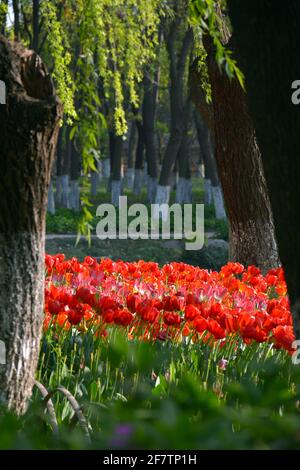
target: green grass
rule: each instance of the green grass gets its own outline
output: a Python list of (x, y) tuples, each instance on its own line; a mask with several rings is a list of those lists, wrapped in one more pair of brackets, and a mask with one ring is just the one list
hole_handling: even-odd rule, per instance
[[(177, 449), (284, 449), (300, 447), (299, 418), (300, 371), (298, 366), (293, 366), (287, 353), (271, 350), (269, 346), (255, 344), (245, 347), (232, 343), (222, 348), (217, 344), (212, 348), (202, 343), (195, 344), (163, 342), (149, 344), (136, 340), (128, 341), (124, 331), (112, 328), (107, 339), (94, 337), (91, 331), (75, 335), (71, 332), (61, 331), (45, 334), (37, 377), (51, 391), (61, 384), (72, 393), (82, 408), (89, 427), (89, 441), (75, 418), (74, 411), (65, 397), (60, 393), (53, 394), (53, 401), (61, 435), (54, 437), (39, 392), (35, 389), (31, 406), (26, 416), (20, 420), (2, 411), (0, 418), (0, 426), (7, 431), (1, 434), (0, 448), (25, 448), (112, 449), (116, 448)], [(225, 359), (229, 362), (225, 371), (218, 366), (221, 359)]]

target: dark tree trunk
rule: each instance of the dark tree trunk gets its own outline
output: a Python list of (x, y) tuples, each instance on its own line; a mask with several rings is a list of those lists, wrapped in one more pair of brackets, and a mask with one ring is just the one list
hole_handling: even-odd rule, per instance
[(145, 146), (145, 139), (144, 134), (143, 125), (141, 122), (137, 121), (136, 123), (138, 131), (138, 142), (136, 150), (135, 169), (138, 170), (142, 170), (144, 166)]
[(39, 50), (39, 16), (40, 4), (40, 0), (33, 0), (33, 12), (32, 27), (33, 31), (32, 42), (32, 47), (37, 53)]
[(296, 336), (300, 339), (300, 229), (299, 225), (300, 177), (299, 141), (300, 129), (300, 108), (291, 102), (292, 91), (291, 86), (293, 81), (300, 78), (300, 2), (296, 0), (284, 2), (265, 0), (244, 0), (242, 9), (239, 1), (229, 0), (229, 9), (240, 58), (241, 67), (246, 75), (247, 97), (259, 144), (271, 201), (280, 256), (284, 267), (293, 314)]
[[(179, 23), (176, 19), (172, 25), (167, 44), (168, 52), (170, 60), (170, 79), (171, 83), (170, 92), (171, 116), (171, 123), (170, 136), (164, 157), (160, 176), (158, 192), (165, 192), (161, 187), (169, 187), (171, 183), (171, 179), (172, 173), (180, 146), (185, 126), (184, 117), (186, 114), (186, 109), (189, 104), (189, 98), (185, 99), (184, 80), (184, 75), (189, 58), (193, 43), (193, 33), (191, 29), (188, 29), (184, 38), (181, 49), (177, 55), (176, 44)], [(162, 198), (158, 194), (158, 199)]]
[(136, 151), (135, 169), (134, 182), (134, 186), (133, 191), (135, 195), (139, 195), (141, 192), (143, 184), (143, 173), (145, 154), (145, 138), (143, 124), (137, 118), (136, 122), (138, 133), (138, 141)]
[[(212, 90), (212, 97), (213, 107), (215, 155), (224, 196), (225, 204), (230, 225), (230, 259), (246, 265), (254, 264), (264, 271), (279, 265), (278, 255), (275, 238), (272, 214), (258, 146), (253, 125), (248, 110), (245, 93), (236, 79), (230, 81), (226, 73), (221, 73), (215, 59), (215, 51), (212, 45), (212, 41), (206, 38), (205, 45), (208, 54), (207, 61)], [(234, 51), (234, 45), (232, 39), (227, 46)]]
[(127, 164), (128, 168), (133, 169), (134, 167), (135, 159), (134, 159), (136, 148), (136, 144), (137, 138), (136, 140), (137, 133), (137, 129), (135, 121), (134, 120), (131, 124), (130, 131), (129, 142), (128, 149), (128, 153)]
[[(226, 215), (224, 211), (224, 204), (217, 169), (210, 132), (200, 114), (196, 109), (195, 114), (195, 119), (198, 138), (201, 153), (204, 163), (204, 174), (205, 196), (204, 202), (209, 205), (213, 202), (215, 203), (215, 211), (217, 219), (222, 219)], [(219, 195), (219, 201), (216, 196)], [(214, 202), (212, 199), (214, 195)]]
[(216, 164), (212, 150), (210, 140), (210, 136), (208, 128), (205, 124), (203, 119), (199, 112), (196, 110), (194, 114), (199, 145), (200, 147), (201, 155), (203, 159), (205, 172), (204, 177), (211, 180), (212, 185), (217, 186), (219, 185), (219, 181)]
[(119, 206), (119, 198), (122, 194), (122, 173), (121, 175), (122, 164), (123, 136), (118, 136), (114, 134), (112, 137), (113, 142), (111, 148), (112, 153), (111, 168), (111, 201), (115, 206)]
[(110, 192), (111, 192), (112, 180), (113, 162), (114, 154), (115, 138), (115, 134), (113, 130), (110, 130), (109, 133), (109, 164), (106, 166), (109, 167), (109, 177), (107, 183), (107, 191)]
[(205, 90), (203, 89), (201, 77), (201, 72), (199, 72), (198, 61), (196, 58), (192, 64), (191, 64), (189, 72), (189, 85), (191, 98), (198, 112), (201, 117), (201, 119), (213, 137), (214, 135), (214, 122), (213, 105), (208, 104)]
[(151, 67), (147, 68), (144, 79), (144, 89), (143, 112), (143, 124), (145, 140), (148, 179), (147, 186), (148, 184), (147, 198), (150, 203), (154, 203), (155, 199), (158, 173), (158, 150), (155, 141), (155, 122), (157, 105), (158, 95), (158, 87), (160, 72), (159, 64), (157, 65), (157, 69), (154, 74), (151, 74)]
[(173, 172), (176, 159), (181, 143), (182, 139), (182, 127), (177, 127), (173, 129), (172, 128), (171, 133), (165, 153), (163, 161), (161, 173), (159, 182), (160, 186), (170, 186), (172, 173)]
[(111, 171), (112, 173), (113, 165), (114, 152), (115, 140), (115, 135), (113, 131), (110, 131), (109, 134), (109, 151), (110, 165)]
[(98, 188), (100, 183), (101, 177), (100, 168), (100, 164), (99, 160), (95, 157), (94, 160), (94, 164), (97, 170), (98, 171), (91, 171), (90, 175), (91, 177), (91, 194), (94, 198), (95, 197), (97, 196)]
[(13, 4), (14, 20), (14, 33), (15, 39), (17, 42), (20, 38), (20, 9), (19, 0), (13, 0)]
[(122, 159), (123, 141), (123, 137), (121, 136), (114, 135), (113, 155), (112, 162), (112, 180), (120, 181), (121, 179), (121, 171)]
[(58, 207), (66, 208), (70, 208), (69, 195), (69, 184), (70, 162), (70, 156), (71, 156), (69, 135), (70, 133), (70, 128), (64, 128), (66, 127), (60, 129), (57, 150), (57, 155), (56, 168), (57, 172), (56, 183), (56, 203)]
[(178, 152), (177, 157), (178, 175), (179, 177), (176, 188), (176, 202), (181, 204), (186, 203), (191, 203), (191, 184), (190, 161), (190, 157), (189, 152), (190, 148), (189, 135), (189, 128), (192, 106), (191, 100), (188, 101), (186, 108), (186, 112), (184, 118), (184, 128), (181, 143)]
[(186, 131), (183, 136), (180, 147), (178, 153), (178, 173), (180, 178), (184, 178), (186, 177), (187, 167), (187, 163), (189, 159), (189, 143), (188, 132)]
[(150, 177), (157, 178), (157, 148), (155, 144), (155, 121), (156, 113), (158, 82), (157, 84), (158, 75), (157, 73), (153, 80), (150, 75), (150, 70), (147, 70), (145, 75), (144, 82), (144, 89), (143, 112), (143, 130), (145, 138), (146, 156), (146, 160), (148, 164), (148, 173)]
[(45, 221), (48, 188), (58, 135), (61, 107), (57, 100), (51, 79), (38, 56), (16, 43), (12, 44), (0, 36), (0, 78), (4, 80), (7, 86), (7, 106), (0, 106), (1, 143), (0, 148), (0, 272), (0, 340), (6, 344), (6, 365), (0, 365), (0, 400), (17, 413), (23, 413), (26, 409), (28, 400), (31, 395), (39, 353), (39, 349), (44, 315), (43, 311), (44, 299), (44, 251)]
[(81, 156), (78, 141), (76, 137), (69, 141), (70, 155), (70, 208), (78, 212), (80, 211), (80, 195), (79, 182), (81, 166)]
[(134, 179), (134, 170), (136, 147), (137, 141), (136, 136), (137, 138), (137, 129), (135, 120), (133, 120), (130, 127), (129, 141), (128, 145), (127, 162), (126, 181), (128, 189), (133, 189)]

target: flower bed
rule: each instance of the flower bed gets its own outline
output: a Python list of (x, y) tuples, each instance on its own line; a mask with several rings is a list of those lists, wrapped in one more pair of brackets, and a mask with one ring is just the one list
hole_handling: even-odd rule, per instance
[(138, 337), (145, 340), (203, 341), (213, 343), (218, 340), (222, 344), (237, 335), (247, 344), (254, 342), (270, 342), (276, 348), (282, 348), (291, 353), (294, 337), (285, 281), (282, 268), (272, 269), (265, 277), (255, 265), (245, 268), (240, 263), (228, 263), (218, 272), (205, 270), (181, 263), (171, 263), (160, 268), (156, 263), (140, 261), (133, 263), (103, 259), (99, 262), (87, 256), (82, 264), (75, 258), (66, 261), (63, 254), (52, 256), (46, 254), (45, 315), (44, 329), (48, 329), (55, 324), (67, 329), (73, 327), (82, 332), (92, 329), (96, 335), (105, 336), (110, 325), (119, 325), (127, 330), (129, 337)]

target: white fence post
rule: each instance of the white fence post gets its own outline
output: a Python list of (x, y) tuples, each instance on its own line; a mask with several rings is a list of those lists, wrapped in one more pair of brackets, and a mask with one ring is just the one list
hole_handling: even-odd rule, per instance
[(5, 105), (6, 103), (6, 87), (5, 83), (1, 80), (0, 81), (0, 104), (3, 105), (1, 104)]
[(0, 342), (0, 365), (5, 365), (6, 363), (6, 348), (5, 344), (1, 339)]

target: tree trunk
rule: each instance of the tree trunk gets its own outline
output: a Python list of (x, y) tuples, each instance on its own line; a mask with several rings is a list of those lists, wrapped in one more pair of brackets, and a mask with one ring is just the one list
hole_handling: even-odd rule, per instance
[(227, 219), (224, 204), (224, 200), (221, 185), (220, 187), (220, 183), (218, 186), (211, 186), (212, 196), (213, 204), (214, 202), (215, 214), (216, 220), (225, 220)]
[(97, 171), (92, 171), (91, 174), (91, 195), (94, 197), (96, 197), (101, 179), (101, 167), (100, 163), (96, 158), (95, 161), (95, 165), (97, 169)]
[(203, 160), (204, 164), (204, 202), (206, 206), (212, 204), (212, 181), (215, 187), (219, 185), (219, 180), (217, 172), (216, 164), (213, 154), (212, 156), (211, 148), (209, 140), (209, 131), (199, 111), (196, 109), (194, 113), (195, 122), (197, 133), (201, 156)]
[(34, 52), (26, 50), (18, 43), (10, 43), (0, 36), (0, 74), (7, 86), (7, 105), (0, 107), (1, 144), (0, 149), (0, 186), (1, 190), (0, 205), (0, 338), (6, 345), (6, 365), (0, 365), (0, 400), (19, 414), (25, 411), (32, 391), (38, 359), (44, 314), (43, 310), (44, 298), (44, 252), (45, 220), (48, 188), (58, 135), (61, 106), (57, 100), (51, 79), (40, 59)]
[(32, 40), (32, 47), (34, 51), (39, 52), (39, 16), (40, 4), (40, 0), (33, 0), (33, 10), (32, 29), (33, 33)]
[(218, 175), (216, 163), (214, 156), (214, 150), (210, 133), (199, 112), (195, 111), (195, 118), (199, 144), (204, 161), (205, 175), (205, 204), (209, 204), (214, 203), (215, 213), (216, 219), (219, 220), (226, 219), (226, 215), (222, 190)]
[[(160, 176), (159, 185), (167, 187), (171, 185), (171, 176), (173, 171), (177, 156), (180, 147), (185, 126), (184, 117), (186, 114), (186, 109), (189, 104), (190, 98), (185, 99), (184, 82), (184, 76), (191, 49), (193, 44), (193, 33), (190, 28), (186, 31), (180, 52), (176, 54), (176, 41), (178, 30), (178, 24), (174, 20), (167, 43), (168, 52), (170, 60), (170, 79), (171, 83), (170, 92), (171, 118), (171, 123), (170, 136), (164, 157)], [(166, 194), (170, 191), (162, 191)]]
[(55, 203), (53, 186), (53, 182), (51, 181), (49, 186), (48, 197), (47, 210), (50, 214), (55, 215)]
[(130, 131), (128, 149), (127, 161), (126, 180), (127, 187), (132, 190), (133, 189), (134, 181), (134, 157), (136, 150), (136, 139), (137, 129), (135, 121), (134, 120), (131, 124)]
[(14, 36), (16, 41), (18, 41), (20, 38), (20, 9), (19, 0), (13, 0), (13, 4), (14, 20)]
[(192, 107), (192, 103), (190, 99), (186, 106), (185, 114), (184, 119), (184, 128), (181, 143), (178, 152), (177, 156), (178, 172), (179, 177), (178, 182), (176, 186), (176, 202), (180, 204), (189, 203), (191, 202), (191, 196), (190, 192), (191, 184), (190, 165), (189, 144), (189, 137), (188, 133)]
[(76, 138), (74, 138), (69, 142), (70, 148), (70, 193), (69, 191), (70, 197), (70, 208), (78, 212), (80, 211), (80, 194), (79, 181), (81, 165), (81, 159), (80, 150)]
[(147, 68), (144, 79), (144, 89), (143, 112), (143, 125), (144, 131), (146, 152), (147, 170), (148, 179), (147, 184), (147, 198), (150, 203), (154, 203), (155, 199), (158, 173), (158, 150), (155, 141), (155, 122), (158, 93), (159, 70), (159, 66), (157, 66), (157, 70), (153, 77), (151, 77), (151, 71), (150, 67)]
[(137, 120), (136, 123), (138, 131), (138, 142), (136, 152), (135, 170), (133, 191), (136, 196), (140, 195), (142, 189), (143, 183), (143, 170), (144, 164), (145, 144), (145, 140), (144, 135), (143, 124)]
[[(208, 54), (207, 61), (212, 90), (215, 154), (230, 226), (230, 259), (246, 265), (254, 264), (264, 271), (279, 265), (278, 253), (275, 238), (272, 214), (258, 146), (253, 125), (248, 110), (245, 94), (237, 80), (230, 80), (226, 74), (221, 72), (215, 60), (215, 51), (212, 45), (212, 41), (207, 37), (205, 41), (205, 46)], [(235, 50), (232, 38), (228, 46), (231, 50)]]
[(240, 58), (240, 64), (246, 75), (247, 81), (247, 94), (249, 107), (256, 131), (271, 201), (280, 256), (284, 267), (293, 314), (295, 333), (300, 339), (300, 231), (299, 227), (300, 175), (299, 142), (300, 126), (300, 109), (291, 102), (292, 91), (291, 86), (294, 80), (299, 79), (300, 69), (300, 2), (296, 0), (285, 2), (272, 2), (268, 0), (244, 0), (242, 9), (239, 1), (229, 0), (229, 11), (233, 26)]
[(57, 149), (56, 172), (57, 172), (56, 181), (56, 203), (57, 207), (68, 208), (70, 207), (69, 196), (69, 183), (70, 161), (70, 146), (69, 135), (70, 129), (63, 128), (59, 130), (59, 135)]
[(101, 161), (102, 171), (103, 178), (108, 179), (109, 179), (111, 171), (111, 165), (110, 158), (106, 158)]
[(192, 28), (190, 28), (186, 31), (184, 37), (180, 50), (176, 51), (176, 45), (178, 41), (177, 37), (179, 32), (180, 20), (178, 18), (173, 21), (167, 42), (167, 46), (170, 63), (170, 80), (171, 84), (170, 89), (171, 123), (169, 142), (166, 149), (162, 165), (156, 199), (156, 203), (160, 202), (169, 203), (167, 199), (163, 201), (163, 197), (169, 197), (172, 184), (172, 175), (183, 136), (185, 125), (184, 116), (185, 116), (189, 105), (190, 97), (186, 97), (185, 82), (184, 78), (187, 64), (188, 64), (194, 40)]
[(119, 198), (122, 194), (122, 176), (121, 172), (122, 162), (123, 137), (114, 135), (113, 140), (112, 152), (113, 151), (112, 157), (111, 180), (111, 201), (115, 206), (119, 206)]
[(192, 185), (191, 172), (191, 163), (189, 158), (187, 161), (186, 168), (186, 172), (185, 176), (186, 182), (186, 190), (185, 197), (186, 203), (191, 204), (193, 201)]

